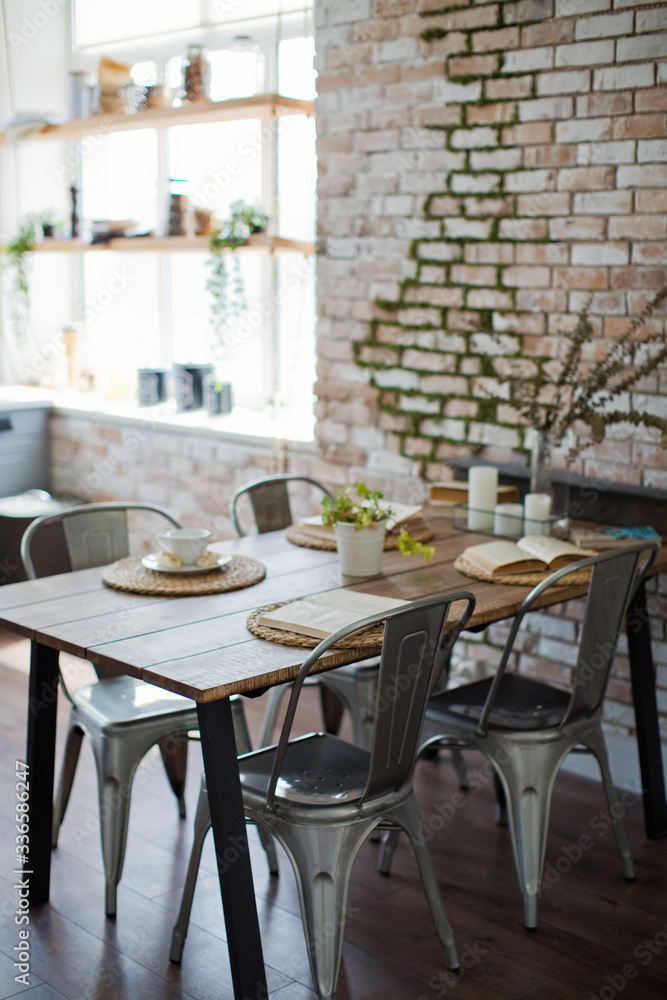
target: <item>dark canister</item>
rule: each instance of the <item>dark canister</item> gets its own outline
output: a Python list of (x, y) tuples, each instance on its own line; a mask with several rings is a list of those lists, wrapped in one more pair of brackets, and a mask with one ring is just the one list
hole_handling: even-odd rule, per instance
[(229, 414), (233, 408), (232, 389), (231, 382), (226, 382), (220, 381), (213, 375), (206, 375), (203, 381), (203, 396), (204, 406), (210, 416)]
[(203, 378), (212, 371), (212, 364), (174, 364), (173, 369), (177, 411), (182, 412), (200, 409), (203, 407)]
[(162, 368), (140, 368), (138, 371), (138, 402), (140, 407), (154, 406), (167, 400), (167, 370)]

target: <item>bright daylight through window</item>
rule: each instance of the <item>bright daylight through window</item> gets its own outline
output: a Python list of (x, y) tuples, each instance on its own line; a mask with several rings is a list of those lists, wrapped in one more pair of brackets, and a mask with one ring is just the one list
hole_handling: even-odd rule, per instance
[[(37, 252), (26, 255), (30, 301), (27, 329), (15, 336), (8, 363), (25, 381), (72, 393), (90, 393), (110, 406), (137, 405), (138, 368), (172, 371), (172, 366), (211, 366), (217, 382), (231, 382), (235, 407), (271, 414), (287, 437), (311, 438), (315, 350), (314, 339), (315, 129), (311, 111), (315, 91), (311, 4), (285, 0), (203, 0), (199, 3), (116, 0), (110, 7), (91, 0), (75, 0), (71, 54), (54, 63), (68, 89), (66, 115), (48, 104), (48, 86), (40, 92), (45, 115), (85, 120), (44, 142), (24, 133), (13, 145), (14, 176), (0, 182), (14, 185), (14, 234), (3, 217), (3, 240), (8, 241), (31, 219), (37, 232)], [(6, 268), (4, 331), (12, 334), (12, 276)], [(74, 373), (59, 345), (66, 327), (73, 328)], [(15, 86), (10, 116), (16, 121), (29, 111)], [(44, 238), (41, 223), (48, 215), (55, 224), (54, 239)], [(210, 252), (217, 232), (224, 246), (222, 256)], [(19, 57), (7, 47), (10, 68)], [(217, 102), (246, 100), (226, 108)]]

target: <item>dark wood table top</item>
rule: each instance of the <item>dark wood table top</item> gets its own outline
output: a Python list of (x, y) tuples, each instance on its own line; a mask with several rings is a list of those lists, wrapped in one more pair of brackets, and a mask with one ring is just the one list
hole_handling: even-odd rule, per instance
[[(25, 637), (147, 681), (200, 702), (211, 702), (235, 693), (249, 693), (293, 678), (306, 654), (305, 649), (277, 645), (252, 636), (245, 627), (249, 611), (277, 601), (295, 599), (339, 587), (411, 601), (441, 592), (464, 589), (473, 592), (478, 604), (469, 625), (472, 629), (513, 616), (530, 587), (494, 584), (470, 579), (453, 569), (454, 559), (469, 545), (489, 540), (484, 536), (465, 533), (452, 528), (451, 520), (436, 514), (428, 516), (436, 531), (433, 562), (425, 565), (419, 556), (404, 557), (397, 552), (385, 552), (382, 576), (360, 581), (340, 577), (337, 553), (296, 547), (286, 540), (284, 531), (217, 544), (216, 550), (255, 557), (267, 567), (266, 579), (253, 587), (221, 594), (173, 598), (130, 594), (105, 587), (100, 567), (0, 587), (0, 623)], [(554, 604), (585, 593), (585, 584), (559, 588), (556, 598), (552, 591), (541, 604)], [(651, 573), (667, 570), (667, 552), (661, 550)], [(359, 657), (351, 652), (350, 663)]]

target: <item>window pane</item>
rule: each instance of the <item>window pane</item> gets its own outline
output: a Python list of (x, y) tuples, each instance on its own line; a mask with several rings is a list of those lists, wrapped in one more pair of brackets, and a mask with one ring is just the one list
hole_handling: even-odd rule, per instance
[(123, 398), (136, 396), (137, 367), (156, 365), (160, 360), (160, 316), (158, 282), (158, 254), (98, 252), (83, 253), (85, 298), (84, 308), (85, 330), (82, 361), (96, 373), (99, 392), (106, 398)]
[(235, 401), (241, 404), (265, 405), (269, 393), (264, 374), (266, 367), (263, 346), (266, 334), (266, 311), (257, 307), (262, 298), (262, 268), (268, 261), (256, 254), (240, 252), (236, 255), (227, 254), (225, 258), (229, 288), (234, 280), (234, 266), (237, 261), (241, 271), (248, 309), (242, 316), (230, 320), (227, 329), (229, 347), (223, 348), (216, 342), (211, 323), (211, 307), (213, 299), (206, 286), (210, 271), (208, 255), (196, 253), (171, 254), (171, 310), (173, 329), (174, 361), (181, 363), (217, 363), (218, 373), (225, 381), (232, 381)]
[(307, 100), (313, 100), (316, 96), (316, 72), (314, 68), (314, 58), (315, 54), (314, 37), (299, 37), (281, 41), (279, 48), (279, 61), (278, 65), (279, 81), (279, 93), (284, 96)]
[(169, 130), (169, 160), (171, 177), (188, 181), (188, 194), (190, 206), (212, 210), (217, 218), (222, 219), (228, 215), (231, 202), (240, 198), (253, 203), (260, 198), (262, 173), (261, 154), (263, 139), (261, 123), (255, 120), (175, 127)]
[(80, 217), (86, 220), (134, 220), (141, 232), (151, 230), (161, 234), (164, 226), (167, 206), (159, 206), (157, 194), (157, 132), (151, 128), (142, 130), (114, 133), (104, 136), (91, 136), (83, 139), (81, 145), (81, 206)]
[(315, 239), (315, 187), (317, 172), (315, 148), (315, 120), (299, 116), (286, 116), (279, 121), (279, 167), (278, 188), (279, 222), (278, 230), (281, 236), (309, 240)]
[(279, 256), (278, 272), (280, 293), (279, 352), (279, 386), (276, 400), (284, 409), (287, 422), (291, 427), (302, 421), (302, 432), (306, 425), (313, 426), (313, 388), (316, 362), (314, 326), (315, 318), (314, 277), (314, 257), (289, 254)]
[(142, 0), (138, 3), (134, 0), (116, 0), (112, 3), (101, 4), (99, 0), (75, 0), (75, 37), (77, 46), (83, 47), (118, 40), (138, 38), (164, 32), (193, 27), (202, 22), (201, 4), (196, 0), (185, 3), (181, 0)]

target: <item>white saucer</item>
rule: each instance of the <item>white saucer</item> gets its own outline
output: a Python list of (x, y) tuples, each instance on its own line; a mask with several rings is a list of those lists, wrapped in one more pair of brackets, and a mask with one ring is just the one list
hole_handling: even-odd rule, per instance
[(160, 553), (152, 553), (141, 558), (141, 563), (144, 568), (157, 572), (176, 575), (190, 575), (201, 574), (223, 568), (231, 561), (232, 556), (228, 555), (223, 556), (219, 556), (216, 563), (210, 566), (203, 567), (197, 566), (183, 566), (179, 568), (168, 568), (161, 565), (159, 561)]

